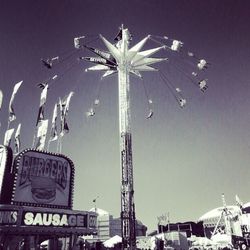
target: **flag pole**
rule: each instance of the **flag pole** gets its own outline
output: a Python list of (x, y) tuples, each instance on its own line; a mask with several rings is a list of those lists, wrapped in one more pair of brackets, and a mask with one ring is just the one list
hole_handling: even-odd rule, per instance
[(37, 131), (37, 126), (35, 129), (35, 132), (33, 136), (32, 148), (36, 147), (35, 146), (36, 137)]
[(10, 121), (8, 117), (7, 130), (8, 130), (10, 126)]
[(47, 147), (47, 151), (49, 151), (50, 143), (50, 138), (48, 141)]
[(57, 143), (56, 150), (58, 154), (59, 152), (59, 148), (60, 138), (60, 134), (57, 141)]
[(59, 152), (61, 155), (62, 151), (62, 145), (63, 139), (62, 141), (63, 137), (61, 135), (60, 146), (60, 152)]

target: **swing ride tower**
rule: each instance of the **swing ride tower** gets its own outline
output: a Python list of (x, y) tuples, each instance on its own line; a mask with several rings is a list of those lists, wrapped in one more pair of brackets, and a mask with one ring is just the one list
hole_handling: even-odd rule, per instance
[(136, 249), (135, 212), (134, 193), (132, 149), (131, 117), (130, 100), (130, 82), (129, 77), (131, 73), (142, 79), (140, 71), (156, 71), (156, 69), (150, 66), (151, 64), (165, 60), (164, 58), (149, 58), (149, 56), (162, 49), (165, 48), (164, 46), (139, 52), (140, 50), (149, 38), (149, 35), (129, 49), (129, 45), (131, 38), (129, 31), (122, 26), (119, 33), (116, 38), (117, 43), (113, 45), (102, 36), (100, 36), (102, 40), (108, 49), (110, 53), (91, 48), (89, 49), (100, 57), (89, 57), (81, 58), (98, 65), (96, 65), (87, 69), (87, 71), (94, 70), (102, 70), (106, 71), (103, 76), (104, 77), (118, 72), (118, 84), (119, 106), (119, 124), (120, 146), (121, 185), (121, 221), (122, 243), (122, 249)]
[(119, 121), (120, 143), (120, 153), (121, 175), (121, 224), (123, 244), (124, 248), (129, 247), (129, 249), (135, 249), (136, 245), (135, 218), (134, 192), (133, 177), (132, 145), (131, 125), (130, 102), (130, 96), (129, 73), (129, 64), (127, 58), (128, 47), (129, 39), (129, 33), (122, 29), (123, 34), (122, 35), (123, 39), (120, 41), (119, 48), (121, 52), (120, 62), (118, 66), (118, 79), (119, 87), (118, 85), (119, 99)]

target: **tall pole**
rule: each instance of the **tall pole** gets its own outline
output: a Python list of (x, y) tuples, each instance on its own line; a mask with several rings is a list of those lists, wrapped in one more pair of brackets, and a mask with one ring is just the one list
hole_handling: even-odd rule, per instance
[(122, 26), (115, 40), (118, 41), (115, 45), (111, 43), (102, 36), (100, 36), (109, 51), (107, 52), (86, 46), (84, 46), (99, 57), (83, 57), (80, 59), (84, 59), (89, 62), (97, 64), (85, 70), (88, 71), (97, 71), (95, 70), (106, 71), (102, 77), (118, 73), (118, 84), (119, 106), (119, 122), (120, 144), (120, 155), (121, 177), (121, 223), (122, 243), (123, 249), (136, 250), (136, 233), (135, 226), (136, 222), (135, 215), (134, 194), (133, 177), (132, 146), (131, 122), (130, 103), (130, 90), (129, 73), (133, 74), (138, 77), (142, 78), (140, 71), (155, 71), (157, 70), (149, 65), (166, 60), (166, 58), (150, 58), (150, 56), (160, 50), (165, 48), (165, 46), (155, 48), (143, 51), (140, 51), (150, 36), (146, 37), (138, 43), (129, 49), (129, 42), (131, 38), (129, 31)]
[(129, 63), (127, 60), (127, 55), (129, 39), (127, 30), (122, 29), (122, 40), (118, 43), (121, 53), (121, 59), (117, 66), (118, 72), (118, 79), (119, 85), (118, 89), (119, 93), (119, 120), (120, 142), (120, 153), (121, 175), (121, 225), (123, 245), (123, 249), (135, 249), (136, 245), (135, 218), (134, 194), (133, 179), (132, 145), (131, 123), (130, 102), (130, 93), (129, 70)]

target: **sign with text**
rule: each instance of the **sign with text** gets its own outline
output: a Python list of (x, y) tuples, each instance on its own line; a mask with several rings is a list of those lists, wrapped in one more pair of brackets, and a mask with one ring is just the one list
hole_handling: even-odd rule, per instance
[(3, 225), (15, 225), (17, 223), (17, 219), (18, 211), (16, 210), (0, 210), (0, 226)]
[(76, 210), (68, 209), (55, 208), (39, 207), (30, 206), (12, 205), (4, 205), (0, 204), (0, 234), (4, 231), (8, 233), (12, 232), (16, 235), (22, 235), (26, 234), (31, 235), (34, 233), (39, 233), (48, 235), (50, 233), (54, 233), (67, 234), (71, 233), (88, 234), (96, 234), (97, 214), (94, 212)]
[(24, 212), (23, 214), (22, 225), (29, 226), (43, 226), (64, 227), (87, 227), (88, 215), (89, 214), (74, 214), (60, 213), (40, 212)]
[(32, 205), (32, 204), (53, 207), (59, 206), (66, 207), (71, 207), (72, 200), (73, 176), (74, 167), (72, 161), (62, 155), (51, 154), (49, 153), (32, 150), (26, 150), (17, 156), (14, 163), (15, 179), (12, 203), (18, 203)]

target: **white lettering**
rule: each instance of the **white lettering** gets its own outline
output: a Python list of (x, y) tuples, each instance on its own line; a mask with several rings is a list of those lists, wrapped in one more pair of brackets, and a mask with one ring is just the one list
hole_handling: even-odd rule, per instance
[(32, 225), (33, 221), (34, 214), (30, 212), (27, 212), (25, 215), (24, 224), (27, 225)]
[[(23, 220), (24, 225), (31, 226), (29, 225), (36, 226), (57, 226), (61, 227), (62, 226), (81, 227), (85, 227), (86, 215), (77, 214), (60, 214), (54, 213), (56, 214), (50, 213), (46, 213), (26, 212), (24, 216), (24, 222)], [(90, 220), (89, 224), (93, 226), (94, 223), (95, 225), (95, 217), (90, 216)], [(17, 212), (13, 212), (12, 214), (12, 218), (13, 220), (17, 220)]]
[(0, 211), (0, 224), (15, 224), (17, 221), (17, 211)]
[(53, 217), (53, 221), (52, 222), (53, 226), (57, 226), (60, 225), (60, 215), (58, 214), (54, 214)]
[(101, 58), (90, 58), (90, 61), (93, 62), (107, 63), (107, 61), (105, 59)]
[(15, 223), (17, 220), (17, 211), (15, 211), (12, 213), (12, 217)]
[(104, 52), (97, 49), (93, 50), (98, 54), (104, 57), (109, 58), (110, 58), (110, 54)]
[(60, 226), (65, 226), (63, 225), (68, 226), (67, 215), (64, 214), (61, 219)]
[(44, 214), (43, 217), (43, 224), (44, 226), (48, 226), (51, 225), (52, 221), (52, 214)]
[(41, 213), (37, 213), (35, 217), (32, 225), (37, 225), (38, 224), (39, 225), (43, 225), (42, 214)]

